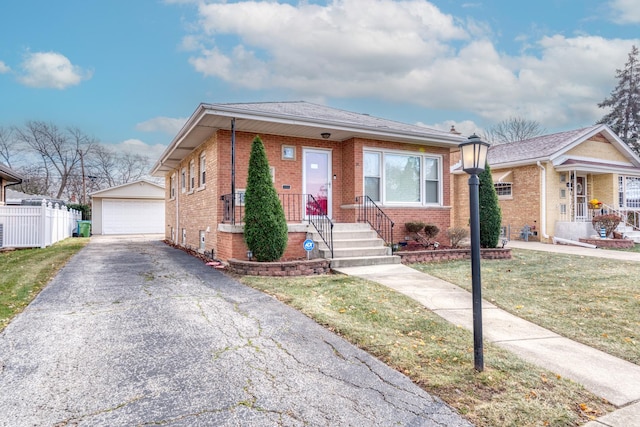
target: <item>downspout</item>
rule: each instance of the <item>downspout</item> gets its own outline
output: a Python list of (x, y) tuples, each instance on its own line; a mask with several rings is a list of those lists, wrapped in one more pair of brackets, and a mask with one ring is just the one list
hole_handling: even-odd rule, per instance
[(176, 226), (173, 237), (173, 243), (176, 244), (181, 241), (178, 237), (180, 231), (179, 226), (179, 200), (181, 192), (179, 194), (180, 184), (180, 178), (181, 180), (179, 165), (176, 171), (176, 179), (174, 180), (175, 190), (175, 200), (176, 222)]
[(232, 118), (231, 123), (231, 220), (233, 225), (235, 225), (235, 172), (235, 118)]
[(546, 214), (547, 216), (546, 209), (546, 170), (544, 166), (542, 166), (541, 162), (537, 160), (537, 166), (542, 170), (541, 177), (541, 205), (540, 210), (541, 228), (542, 234), (545, 239), (549, 239), (550, 237), (546, 232)]

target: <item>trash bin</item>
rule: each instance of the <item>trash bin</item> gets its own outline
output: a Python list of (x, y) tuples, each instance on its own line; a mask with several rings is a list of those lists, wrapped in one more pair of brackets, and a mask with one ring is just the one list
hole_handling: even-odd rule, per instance
[(77, 229), (78, 236), (83, 237), (90, 237), (91, 233), (91, 221), (84, 220), (80, 220), (79, 222), (78, 220), (78, 231)]

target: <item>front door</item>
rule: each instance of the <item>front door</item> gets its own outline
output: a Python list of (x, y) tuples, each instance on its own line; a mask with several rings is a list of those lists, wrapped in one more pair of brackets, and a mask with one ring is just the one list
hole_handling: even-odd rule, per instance
[(318, 206), (307, 205), (305, 215), (324, 213), (331, 218), (331, 202), (332, 198), (331, 183), (331, 151), (318, 149), (303, 149), (303, 187), (304, 193), (313, 196), (318, 203), (320, 208), (323, 212), (318, 212)]
[(584, 221), (588, 218), (587, 203), (587, 199), (586, 176), (576, 176), (576, 186), (575, 190), (576, 198), (576, 221)]

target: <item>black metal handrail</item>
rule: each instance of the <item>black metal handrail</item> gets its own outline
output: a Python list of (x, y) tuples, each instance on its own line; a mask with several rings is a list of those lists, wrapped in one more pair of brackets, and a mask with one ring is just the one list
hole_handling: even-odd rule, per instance
[[(223, 207), (223, 215), (222, 222), (234, 225), (244, 223), (244, 192), (236, 192), (235, 201), (231, 194), (226, 194), (220, 197)], [(279, 199), (283, 208), (287, 222), (302, 222), (304, 219), (304, 207), (306, 204), (306, 194), (290, 194), (278, 194)]]
[(393, 244), (393, 229), (395, 224), (373, 200), (368, 196), (356, 196), (356, 203), (358, 206), (358, 222), (367, 222), (387, 244)]
[(307, 200), (305, 206), (306, 219), (308, 220), (310, 224), (314, 226), (319, 235), (327, 246), (331, 254), (332, 259), (334, 255), (333, 244), (333, 233), (332, 233), (334, 224), (327, 215), (326, 206), (326, 199), (318, 200), (311, 194), (306, 194)]
[[(329, 249), (333, 259), (333, 223), (327, 215), (327, 199), (318, 200), (309, 194), (290, 194), (277, 194), (282, 205), (285, 216), (287, 222), (299, 222), (308, 221), (316, 230)], [(244, 193), (240, 192), (236, 192), (234, 198), (233, 194), (226, 194), (220, 197), (223, 208), (223, 213), (222, 222), (227, 224), (238, 225), (243, 224), (244, 220)]]

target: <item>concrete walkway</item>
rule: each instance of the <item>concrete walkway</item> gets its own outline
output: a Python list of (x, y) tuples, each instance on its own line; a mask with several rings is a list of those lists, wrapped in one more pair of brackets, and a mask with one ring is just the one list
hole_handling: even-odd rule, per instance
[[(620, 409), (585, 425), (589, 427), (621, 427), (640, 426), (640, 366), (631, 363), (566, 338), (506, 312), (483, 300), (483, 331), (484, 339), (506, 349), (528, 361), (577, 382), (598, 396), (606, 399)], [(377, 282), (394, 289), (416, 300), (448, 321), (472, 331), (473, 327), (471, 294), (455, 285), (405, 266), (396, 264), (375, 266), (341, 268), (339, 272)], [(550, 245), (531, 242), (511, 242), (509, 246), (529, 249), (589, 256), (603, 255), (608, 258), (625, 260), (640, 261), (640, 254), (560, 245)]]
[(170, 247), (158, 241), (147, 241), (144, 236), (120, 238), (93, 236), (89, 244), (66, 265), (29, 306), (0, 333), (0, 426), (228, 426), (361, 426), (384, 425), (471, 427), (469, 423), (443, 402), (429, 395), (406, 377), (276, 299), (240, 284), (182, 251)]

